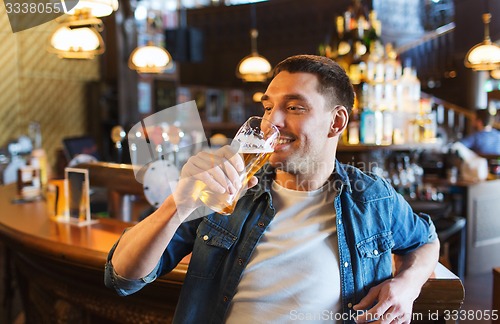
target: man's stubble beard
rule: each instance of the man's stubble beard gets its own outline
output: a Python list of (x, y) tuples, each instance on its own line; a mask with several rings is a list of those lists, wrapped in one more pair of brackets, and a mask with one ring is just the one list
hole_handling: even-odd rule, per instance
[(294, 156), (296, 157), (292, 156), (286, 160), (288, 161), (280, 162), (282, 161), (271, 163), (271, 164), (275, 169), (295, 175), (300, 175), (313, 174), (321, 169), (323, 163), (325, 162), (319, 161), (309, 156), (303, 157)]

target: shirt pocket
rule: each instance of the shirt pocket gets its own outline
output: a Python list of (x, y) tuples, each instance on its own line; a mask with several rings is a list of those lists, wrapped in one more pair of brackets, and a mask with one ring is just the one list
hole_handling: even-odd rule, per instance
[(188, 274), (194, 277), (210, 279), (214, 278), (223, 260), (228, 254), (230, 249), (236, 241), (237, 237), (222, 227), (210, 220), (205, 218), (200, 224), (197, 230), (197, 235), (194, 246), (191, 261), (190, 261)]
[(392, 256), (391, 251), (395, 244), (394, 243), (391, 232), (383, 232), (370, 237), (360, 242), (356, 245), (361, 261), (361, 275), (365, 289), (367, 290), (371, 287), (391, 277), (392, 271)]

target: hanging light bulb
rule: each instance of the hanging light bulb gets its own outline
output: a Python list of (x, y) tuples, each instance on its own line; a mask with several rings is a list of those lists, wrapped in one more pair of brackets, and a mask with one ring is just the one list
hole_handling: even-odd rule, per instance
[(76, 12), (80, 10), (89, 10), (90, 14), (95, 17), (103, 17), (108, 16), (118, 9), (119, 5), (118, 0), (79, 0), (76, 6), (71, 10), (67, 13), (72, 15)]
[(172, 59), (169, 53), (164, 48), (159, 46), (155, 46), (151, 40), (146, 46), (142, 46), (137, 48), (131, 53), (128, 64), (131, 69), (135, 70), (139, 73), (160, 73), (162, 72), (171, 66)]
[(271, 69), (271, 65), (267, 59), (257, 53), (257, 42), (258, 32), (255, 28), (250, 31), (251, 38), (252, 50), (251, 54), (245, 57), (238, 63), (237, 68), (236, 75), (245, 81), (250, 82), (262, 82), (266, 81), (269, 76)]
[(71, 51), (77, 52), (81, 52), (94, 51), (100, 47), (100, 35), (96, 32), (94, 28), (85, 27), (74, 29), (72, 29), (66, 26), (62, 26), (52, 35), (51, 43), (55, 49), (62, 51), (72, 52)]
[(97, 55), (104, 53), (105, 47), (103, 40), (99, 32), (102, 28), (102, 21), (96, 18), (91, 18), (87, 19), (80, 19), (68, 22), (60, 25), (51, 36), (48, 51), (57, 54), (60, 58), (75, 59), (92, 59)]
[(500, 47), (496, 44), (491, 42), (489, 31), (489, 24), (491, 19), (491, 15), (492, 14), (488, 13), (483, 14), (484, 30), (484, 40), (480, 43), (471, 48), (468, 52), (465, 57), (464, 64), (467, 68), (471, 68), (477, 71), (489, 71), (494, 70), (500, 67)]

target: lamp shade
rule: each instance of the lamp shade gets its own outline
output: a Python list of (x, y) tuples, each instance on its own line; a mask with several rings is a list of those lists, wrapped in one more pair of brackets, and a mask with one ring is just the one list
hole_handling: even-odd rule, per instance
[(257, 47), (257, 42), (258, 32), (256, 28), (252, 28), (250, 31), (251, 41), (251, 54), (243, 58), (238, 64), (236, 70), (236, 76), (248, 82), (262, 82), (266, 81), (270, 74), (271, 69), (271, 65), (267, 59), (262, 56), (258, 54)]
[(466, 56), (465, 66), (471, 68), (475, 70), (493, 70), (500, 67), (500, 47), (493, 43), (489, 42), (489, 43), (484, 42), (477, 45), (470, 49)]
[(492, 43), (489, 34), (489, 25), (491, 18), (491, 14), (487, 13), (483, 14), (484, 30), (484, 41), (472, 47), (468, 52), (465, 57), (464, 64), (467, 68), (471, 68), (477, 71), (489, 71), (494, 70), (500, 67), (500, 46), (494, 43)]
[(245, 57), (241, 60), (237, 66), (237, 70), (236, 75), (245, 81), (250, 82), (262, 82), (266, 81), (269, 76), (271, 69), (271, 65), (267, 59), (257, 53), (253, 53)]
[(91, 59), (104, 52), (104, 44), (102, 38), (95, 28), (87, 26), (88, 27), (73, 28), (66, 26), (60, 26), (53, 34), (50, 40), (50, 46), (49, 51), (56, 53), (59, 57), (63, 58), (86, 59)]
[(102, 17), (111, 15), (115, 11), (117, 10), (119, 5), (118, 0), (79, 0), (78, 3), (72, 10), (68, 11), (68, 14), (75, 15), (75, 11), (82, 10), (88, 10), (91, 16), (98, 17)]
[(170, 54), (163, 48), (149, 43), (148, 45), (139, 47), (134, 50), (131, 54), (129, 60), (129, 68), (136, 70), (140, 73), (160, 73), (167, 69), (172, 61)]

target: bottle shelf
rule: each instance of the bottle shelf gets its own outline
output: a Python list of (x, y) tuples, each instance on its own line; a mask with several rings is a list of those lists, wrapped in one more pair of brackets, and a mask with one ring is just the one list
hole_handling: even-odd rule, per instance
[(353, 152), (372, 151), (379, 150), (402, 151), (429, 150), (434, 149), (442, 148), (443, 143), (436, 139), (436, 140), (425, 142), (416, 143), (398, 144), (385, 145), (365, 144), (358, 144), (354, 145), (350, 144), (345, 144), (341, 143), (338, 147), (338, 151), (343, 152)]

